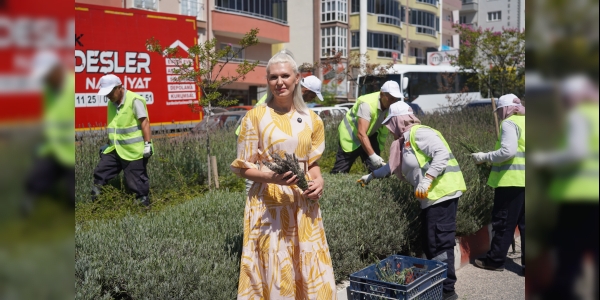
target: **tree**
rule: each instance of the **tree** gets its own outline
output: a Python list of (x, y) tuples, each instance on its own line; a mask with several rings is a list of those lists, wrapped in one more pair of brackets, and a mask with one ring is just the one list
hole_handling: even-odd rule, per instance
[[(482, 30), (482, 28), (474, 29), (471, 25), (461, 24), (454, 24), (453, 27), (460, 36), (459, 56), (451, 56), (452, 65), (460, 67), (460, 72), (472, 72), (476, 75), (472, 78), (481, 86), (487, 87), (488, 97), (493, 98), (508, 93), (514, 93), (522, 97), (524, 92), (525, 46), (525, 32), (514, 28), (502, 28), (502, 32), (491, 29)], [(497, 116), (494, 114), (497, 135), (499, 135)], [(495, 110), (495, 104), (493, 100), (491, 105)]]
[[(240, 59), (242, 52), (247, 48), (258, 44), (258, 28), (249, 30), (239, 42), (240, 47), (232, 47), (231, 43), (220, 49), (216, 48), (218, 44), (216, 37), (202, 44), (191, 46), (183, 56), (178, 48), (163, 48), (159, 41), (153, 37), (145, 41), (148, 51), (170, 57), (175, 64), (174, 71), (178, 81), (195, 82), (202, 94), (202, 98), (196, 103), (190, 104), (191, 110), (199, 112), (203, 106), (208, 106), (208, 113), (206, 119), (206, 135), (208, 159), (208, 178), (210, 187), (211, 165), (210, 141), (208, 131), (210, 127), (210, 115), (213, 105), (228, 106), (237, 103), (236, 99), (230, 99), (219, 92), (220, 89), (245, 77), (249, 73), (258, 65), (259, 61), (250, 62), (245, 59)], [(221, 74), (225, 66), (231, 62), (238, 62), (236, 71), (233, 75), (229, 74), (225, 75)]]

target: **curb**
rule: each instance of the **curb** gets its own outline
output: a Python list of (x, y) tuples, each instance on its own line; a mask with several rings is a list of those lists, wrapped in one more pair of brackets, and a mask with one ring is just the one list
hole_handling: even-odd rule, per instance
[[(492, 224), (488, 224), (472, 235), (456, 238), (456, 246), (454, 247), (455, 261), (455, 269), (457, 270), (466, 265), (470, 264), (470, 261), (484, 255), (489, 250), (493, 234), (492, 233)], [(346, 300), (350, 299), (348, 286), (350, 281), (344, 281), (338, 289), (337, 294), (337, 300)], [(514, 235), (515, 239), (521, 236), (517, 227)]]

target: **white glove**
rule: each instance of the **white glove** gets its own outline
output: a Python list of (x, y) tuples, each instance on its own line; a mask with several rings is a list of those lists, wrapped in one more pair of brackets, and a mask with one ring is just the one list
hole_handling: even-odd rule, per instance
[(383, 167), (381, 166), (385, 165), (385, 161), (378, 155), (375, 153), (373, 153), (373, 154), (369, 156), (370, 161), (373, 167), (377, 169), (378, 168)]
[(152, 146), (151, 142), (145, 142), (143, 154), (144, 159), (145, 158), (149, 158), (153, 154), (152, 150)]
[(476, 164), (480, 164), (485, 162), (488, 160), (486, 159), (487, 153), (479, 152), (477, 153), (473, 153), (471, 154), (473, 158), (476, 162)]
[(431, 179), (426, 176), (422, 178), (422, 179), (417, 187), (415, 192), (415, 196), (420, 199), (424, 199), (428, 197), (428, 192), (430, 188), (432, 181), (432, 179)]
[(364, 186), (368, 185), (370, 181), (374, 178), (371, 172), (370, 174), (362, 176), (357, 182), (359, 184), (364, 187)]

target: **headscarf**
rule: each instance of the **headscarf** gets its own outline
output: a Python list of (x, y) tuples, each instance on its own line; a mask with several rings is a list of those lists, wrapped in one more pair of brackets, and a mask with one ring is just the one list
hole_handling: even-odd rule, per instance
[[(393, 117), (387, 122), (385, 126), (393, 133), (400, 138), (392, 142), (390, 150), (390, 155), (389, 160), (390, 168), (391, 172), (395, 174), (400, 180), (404, 178), (401, 171), (402, 159), (402, 148), (405, 142), (404, 134), (411, 129), (415, 125), (421, 124), (421, 121), (413, 114), (409, 114), (407, 115), (402, 115)], [(409, 110), (412, 112), (412, 109)]]
[(520, 99), (515, 96), (515, 98), (513, 98), (512, 103), (516, 104), (517, 105), (512, 105), (501, 107), (497, 109), (497, 113), (500, 120), (504, 120), (509, 117), (515, 114), (520, 115), (525, 115), (525, 108), (521, 103)]

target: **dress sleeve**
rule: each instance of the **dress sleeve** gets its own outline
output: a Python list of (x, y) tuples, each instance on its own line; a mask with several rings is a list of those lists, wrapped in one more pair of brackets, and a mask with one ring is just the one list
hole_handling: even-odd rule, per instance
[(319, 159), (322, 155), (325, 149), (325, 144), (324, 125), (322, 119), (315, 113), (311, 111), (311, 116), (313, 127), (312, 125), (313, 131), (311, 137), (311, 148), (310, 152), (308, 156), (309, 160), (308, 164), (311, 165)]
[(260, 156), (258, 147), (259, 141), (258, 124), (250, 111), (242, 120), (240, 131), (237, 142), (237, 158), (231, 163), (230, 167), (233, 173), (238, 174), (240, 173), (242, 169), (258, 169), (257, 164)]

